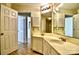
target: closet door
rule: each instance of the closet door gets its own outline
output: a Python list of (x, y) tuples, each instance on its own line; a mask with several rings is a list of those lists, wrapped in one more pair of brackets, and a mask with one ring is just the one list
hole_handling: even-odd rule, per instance
[(17, 24), (18, 26), (17, 19), (18, 21), (17, 17), (18, 15), (17, 11), (14, 10), (10, 8), (6, 7), (2, 5), (1, 6), (1, 20), (0, 18), (1, 26), (0, 24), (1, 28), (0, 36), (1, 38), (1, 54), (8, 54), (12, 52), (17, 49), (18, 49), (18, 30), (17, 32), (18, 29)]

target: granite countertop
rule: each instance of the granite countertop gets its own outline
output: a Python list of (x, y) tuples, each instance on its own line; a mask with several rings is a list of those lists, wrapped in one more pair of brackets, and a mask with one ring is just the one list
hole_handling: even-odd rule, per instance
[(64, 42), (59, 39), (59, 38), (51, 36), (44, 36), (37, 34), (39, 35), (34, 35), (32, 36), (39, 37), (40, 37), (47, 41), (56, 51), (62, 55), (77, 54), (79, 54), (79, 46), (75, 44), (68, 42)]

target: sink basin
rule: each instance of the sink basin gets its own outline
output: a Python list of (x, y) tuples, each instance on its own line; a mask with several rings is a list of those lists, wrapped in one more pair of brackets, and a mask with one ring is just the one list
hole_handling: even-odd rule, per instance
[(73, 45), (69, 43), (65, 43), (63, 47), (68, 51), (76, 51), (78, 48), (79, 50), (78, 46), (73, 44)]
[(50, 39), (50, 42), (58, 44), (64, 44), (64, 42), (59, 40), (56, 40)]
[[(55, 39), (49, 39), (50, 44), (52, 44), (55, 49), (57, 49), (57, 51), (59, 51), (61, 53), (62, 52), (62, 53), (64, 53), (64, 54), (73, 54), (73, 53), (76, 54), (76, 53), (79, 53), (79, 47), (76, 45), (68, 42), (65, 42), (60, 40), (55, 40)], [(60, 51), (61, 51), (61, 52)]]

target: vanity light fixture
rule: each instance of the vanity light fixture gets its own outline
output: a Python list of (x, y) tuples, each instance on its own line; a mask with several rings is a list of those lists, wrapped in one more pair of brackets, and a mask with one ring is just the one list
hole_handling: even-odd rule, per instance
[(52, 11), (52, 4), (51, 3), (41, 6), (41, 13), (46, 13)]
[(48, 20), (51, 20), (53, 18), (49, 17), (48, 16)]

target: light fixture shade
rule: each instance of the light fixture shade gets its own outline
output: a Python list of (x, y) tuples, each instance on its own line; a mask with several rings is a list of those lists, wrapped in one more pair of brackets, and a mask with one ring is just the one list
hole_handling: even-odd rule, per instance
[(53, 18), (49, 17), (48, 16), (48, 20), (51, 20)]

